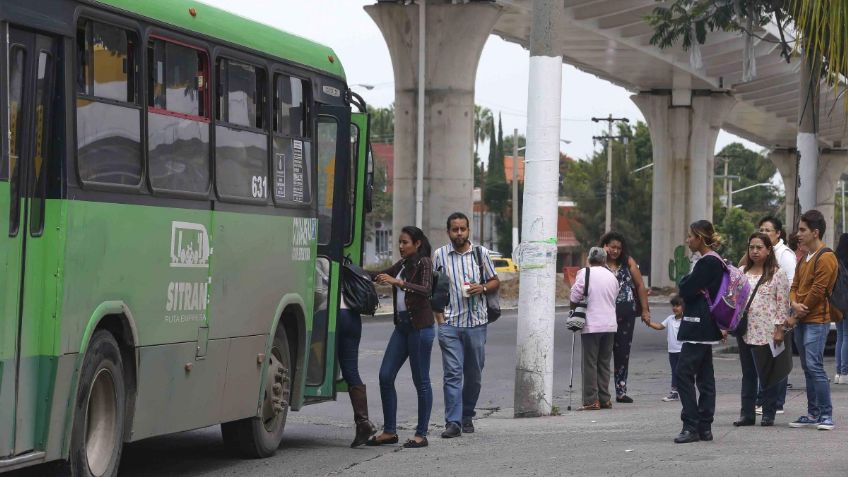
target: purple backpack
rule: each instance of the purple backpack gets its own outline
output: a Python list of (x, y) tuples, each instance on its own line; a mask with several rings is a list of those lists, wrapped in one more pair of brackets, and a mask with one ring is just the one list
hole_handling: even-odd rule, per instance
[(741, 319), (750, 291), (750, 285), (743, 271), (722, 259), (716, 252), (711, 251), (703, 256), (714, 256), (720, 260), (724, 269), (721, 285), (717, 297), (713, 301), (706, 289), (704, 292), (708, 302), (713, 319), (721, 330), (730, 331), (735, 331)]

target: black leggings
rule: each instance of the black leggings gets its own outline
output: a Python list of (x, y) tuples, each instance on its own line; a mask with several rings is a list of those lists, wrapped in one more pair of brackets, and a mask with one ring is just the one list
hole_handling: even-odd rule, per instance
[(627, 393), (627, 384), (629, 361), (631, 347), (634, 331), (636, 316), (631, 314), (629, 317), (617, 317), (617, 330), (615, 334), (613, 346), (614, 377), (616, 396), (621, 397)]

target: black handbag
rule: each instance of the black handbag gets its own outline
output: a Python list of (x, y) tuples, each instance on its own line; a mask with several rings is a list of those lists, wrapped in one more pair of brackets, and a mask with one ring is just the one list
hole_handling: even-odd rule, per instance
[(377, 292), (369, 274), (358, 266), (346, 259), (343, 265), (342, 274), (342, 292), (349, 308), (354, 311), (366, 315), (374, 315), (378, 307), (379, 303)]
[(589, 287), (590, 267), (586, 267), (586, 271), (583, 295), (581, 302), (576, 302), (571, 304), (572, 308), (570, 311), (565, 323), (566, 326), (570, 331), (575, 332), (582, 330), (586, 323), (586, 312), (588, 305), (588, 293)]
[[(501, 315), (501, 309), (499, 303), (499, 299), (498, 290), (493, 291), (487, 291), (485, 295), (486, 299), (487, 319), (489, 323), (493, 323), (499, 319)], [(482, 284), (486, 283), (482, 258), (481, 247), (475, 245), (474, 250), (478, 265)]]

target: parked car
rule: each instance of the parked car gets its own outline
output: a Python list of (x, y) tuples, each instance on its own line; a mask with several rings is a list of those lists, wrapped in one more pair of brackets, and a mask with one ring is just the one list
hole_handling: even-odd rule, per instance
[(518, 272), (518, 267), (510, 258), (498, 257), (491, 257), (495, 268), (496, 273), (509, 272)]

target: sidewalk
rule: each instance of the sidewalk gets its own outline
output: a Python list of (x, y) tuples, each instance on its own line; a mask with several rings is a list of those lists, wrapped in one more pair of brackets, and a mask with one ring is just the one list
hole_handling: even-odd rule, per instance
[[(738, 417), (739, 365), (735, 355), (718, 355), (715, 359), (718, 394), (716, 419), (713, 425), (714, 441), (680, 445), (671, 442), (682, 426), (679, 419), (680, 403), (661, 403), (659, 395), (636, 394), (636, 404), (615, 404), (613, 409), (604, 411), (578, 412), (565, 410), (567, 397), (557, 397), (555, 404), (563, 409), (563, 416), (514, 420), (511, 409), (499, 409), (487, 417), (475, 420), (477, 431), (449, 441), (439, 438), (440, 426), (431, 426), (430, 448), (414, 450), (398, 449), (374, 457), (339, 472), (345, 475), (388, 475), (402, 468), (426, 475), (540, 475), (604, 476), (609, 475), (673, 476), (687, 475), (756, 476), (792, 475), (815, 476), (845, 476), (848, 472), (845, 443), (848, 439), (848, 386), (831, 386), (837, 425), (836, 430), (791, 429), (786, 424), (805, 411), (804, 380), (797, 365), (790, 380), (794, 385), (787, 397), (786, 414), (777, 416), (777, 424), (771, 428), (756, 427), (735, 428), (730, 424)], [(575, 405), (579, 403), (579, 385), (575, 384)], [(832, 367), (832, 358), (827, 359), (828, 370)]]

